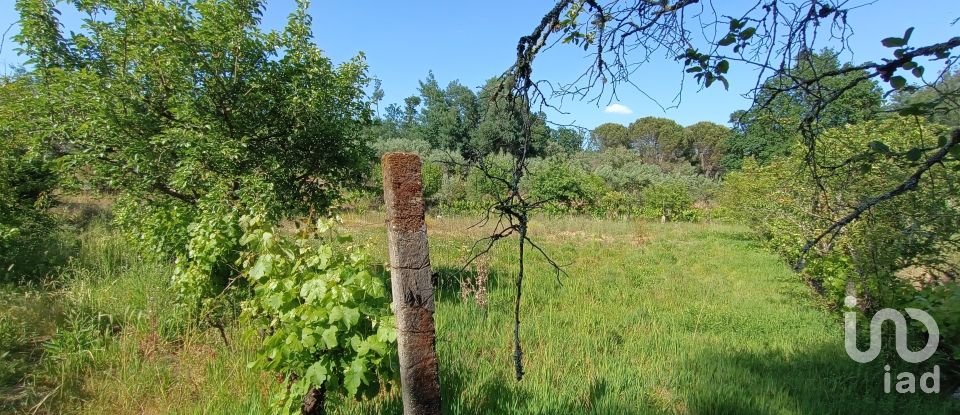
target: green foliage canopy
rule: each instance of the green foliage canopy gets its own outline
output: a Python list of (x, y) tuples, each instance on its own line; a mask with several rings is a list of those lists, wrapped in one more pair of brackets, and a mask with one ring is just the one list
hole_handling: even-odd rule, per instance
[[(364, 88), (368, 81), (362, 54), (336, 67), (312, 42), (305, 2), (299, 5), (282, 32), (263, 32), (259, 26), (264, 2), (160, 1), (144, 4), (92, 0), (75, 3), (78, 10), (87, 15), (79, 31), (61, 34), (53, 2), (46, 0), (19, 0), (23, 29), (17, 38), (41, 78), (42, 96), (59, 98), (43, 103), (59, 145), (66, 147), (69, 166), (91, 170), (97, 183), (115, 190), (139, 212), (168, 211), (176, 205), (183, 213), (180, 222), (193, 222), (204, 206), (215, 204), (243, 205), (244, 188), (256, 188), (261, 205), (275, 217), (328, 207), (342, 185), (355, 181), (369, 156), (359, 133), (371, 116)], [(158, 222), (149, 236), (170, 254), (184, 253), (185, 227), (158, 218), (137, 218), (135, 225)], [(217, 202), (202, 203), (215, 195)], [(164, 238), (159, 234), (180, 234)]]
[(55, 185), (57, 177), (52, 167), (50, 153), (44, 150), (43, 142), (48, 138), (42, 119), (43, 115), (35, 104), (39, 99), (36, 95), (37, 87), (36, 80), (23, 74), (7, 78), (0, 78), (0, 281), (11, 275), (22, 276), (39, 273), (45, 258), (46, 240), (53, 228), (53, 220), (43, 211), (51, 202), (50, 193)]
[[(810, 86), (798, 89), (795, 84), (805, 79), (815, 79), (817, 74), (849, 68), (850, 64), (840, 64), (837, 53), (829, 49), (818, 52), (805, 52), (796, 58), (790, 75), (779, 74), (767, 80), (760, 88), (752, 109), (736, 112), (730, 116), (735, 132), (729, 143), (728, 153), (722, 163), (726, 169), (737, 169), (748, 156), (763, 164), (776, 157), (788, 155), (800, 138), (801, 119), (813, 109), (816, 101), (844, 89), (852, 80), (865, 76), (866, 71), (850, 71), (838, 76), (819, 79)], [(863, 121), (874, 119), (882, 108), (882, 96), (879, 86), (874, 81), (864, 81), (846, 91), (819, 113), (817, 127), (821, 131)]]

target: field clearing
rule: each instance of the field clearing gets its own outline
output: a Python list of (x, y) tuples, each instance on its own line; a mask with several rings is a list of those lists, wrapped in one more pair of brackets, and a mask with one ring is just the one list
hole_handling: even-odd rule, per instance
[[(513, 379), (512, 325), (515, 243), (503, 241), (492, 251), (489, 307), (484, 311), (472, 300), (459, 297), (456, 273), (463, 261), (465, 249), (485, 234), (483, 229), (463, 230), (477, 221), (463, 218), (427, 218), (433, 265), (440, 275), (437, 319), (438, 347), (445, 404), (452, 413), (724, 413), (753, 414), (784, 413), (950, 413), (939, 398), (886, 395), (882, 389), (882, 365), (859, 365), (844, 354), (842, 321), (818, 304), (800, 278), (777, 258), (761, 249), (743, 227), (722, 224), (660, 223), (565, 217), (536, 219), (531, 232), (537, 242), (560, 263), (568, 265), (559, 285), (548, 264), (533, 253), (525, 280), (521, 323), (526, 377), (519, 383)], [(382, 215), (345, 216), (345, 223), (359, 239), (368, 241), (381, 258), (386, 257)], [(370, 406), (360, 405), (345, 412), (362, 413)]]
[[(486, 307), (460, 295), (460, 270), (468, 247), (486, 231), (470, 227), (474, 218), (431, 217), (427, 220), (432, 260), (439, 281), (436, 317), (444, 405), (447, 413), (596, 414), (653, 413), (694, 414), (706, 413), (757, 414), (784, 413), (956, 413), (956, 406), (937, 396), (883, 394), (883, 359), (866, 366), (855, 363), (844, 353), (842, 321), (815, 301), (800, 278), (774, 256), (760, 249), (743, 227), (721, 224), (618, 221), (571, 217), (534, 219), (531, 234), (569, 273), (558, 281), (545, 261), (531, 254), (521, 316), (526, 377), (519, 383), (513, 379), (512, 328), (515, 241), (504, 240), (493, 249), (489, 258), (489, 293)], [(87, 315), (106, 316), (118, 328), (102, 342), (93, 345), (84, 369), (56, 366), (64, 384), (36, 413), (82, 412), (86, 413), (213, 414), (264, 412), (276, 379), (245, 367), (256, 351), (256, 333), (236, 326), (227, 327), (228, 346), (214, 329), (202, 331), (185, 327), (174, 306), (175, 293), (167, 288), (172, 266), (145, 261), (115, 232), (101, 224), (81, 233), (77, 257), (62, 288), (48, 295)], [(369, 246), (378, 260), (387, 258), (383, 214), (344, 215), (345, 231)], [(369, 402), (329, 402), (329, 412), (348, 414), (401, 413), (398, 389)], [(71, 312), (62, 309), (60, 321), (70, 321)]]

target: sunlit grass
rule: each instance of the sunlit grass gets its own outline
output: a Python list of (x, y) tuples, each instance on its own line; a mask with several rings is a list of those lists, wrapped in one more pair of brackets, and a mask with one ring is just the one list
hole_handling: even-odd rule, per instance
[[(517, 257), (515, 240), (504, 240), (489, 253), (489, 298), (485, 308), (460, 295), (460, 272), (468, 247), (487, 231), (467, 218), (432, 218), (427, 218), (432, 260), (439, 281), (436, 319), (444, 405), (447, 413), (529, 413), (552, 414), (583, 413), (748, 413), (956, 413), (957, 407), (939, 396), (883, 394), (883, 361), (870, 365), (855, 364), (844, 352), (841, 320), (812, 297), (803, 282), (779, 260), (756, 245), (743, 227), (719, 224), (664, 224), (579, 218), (536, 218), (531, 236), (566, 268), (559, 282), (549, 265), (535, 254), (529, 257), (521, 317), (526, 377), (520, 382), (513, 379), (512, 310)], [(23, 351), (26, 381), (7, 389), (19, 402), (2, 408), (23, 413), (153, 414), (230, 414), (267, 412), (271, 390), (279, 386), (275, 377), (247, 368), (256, 350), (256, 333), (249, 328), (227, 326), (228, 344), (213, 330), (196, 329), (181, 312), (168, 285), (172, 266), (144, 258), (119, 235), (103, 225), (94, 225), (79, 235), (76, 256), (53, 289), (6, 290), (0, 315), (37, 326)], [(384, 217), (378, 214), (345, 216), (346, 232), (368, 244), (379, 261), (386, 261)], [(400, 413), (399, 393), (395, 390), (370, 402), (330, 401), (330, 413)], [(41, 355), (28, 349), (50, 343), (58, 331), (77, 337), (81, 354)], [(82, 315), (101, 340), (91, 341), (64, 323), (75, 314)]]
[[(512, 357), (512, 309), (516, 254), (515, 241), (503, 241), (491, 254), (492, 285), (489, 309), (485, 312), (470, 301), (463, 302), (454, 290), (456, 282), (443, 279), (463, 263), (462, 249), (484, 234), (482, 230), (462, 231), (472, 223), (461, 219), (428, 219), (433, 266), (444, 283), (436, 315), (444, 406), (454, 413), (951, 413), (942, 397), (884, 395), (882, 364), (860, 366), (844, 353), (842, 323), (835, 312), (824, 309), (785, 264), (756, 246), (744, 228), (719, 224), (660, 224), (626, 221), (598, 221), (585, 218), (544, 219), (537, 221), (532, 234), (559, 263), (568, 264), (559, 285), (548, 263), (532, 254), (523, 293), (522, 331), (526, 377), (520, 382), (514, 381)], [(357, 235), (375, 247), (383, 246), (382, 216), (366, 215), (344, 219)], [(347, 406), (343, 412), (376, 413), (379, 403)]]

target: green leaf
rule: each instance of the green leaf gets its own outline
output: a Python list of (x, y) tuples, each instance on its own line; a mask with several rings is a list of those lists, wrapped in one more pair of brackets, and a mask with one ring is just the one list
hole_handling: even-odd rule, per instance
[(890, 83), (891, 87), (898, 90), (904, 88), (906, 85), (906, 79), (902, 76), (895, 76), (891, 78), (890, 79)]
[(332, 349), (336, 347), (338, 343), (337, 334), (338, 330), (337, 326), (331, 326), (325, 329), (321, 335), (322, 340), (328, 349)]
[(348, 329), (355, 325), (359, 321), (360, 313), (357, 308), (348, 308), (344, 307), (343, 310), (343, 321), (346, 325)]
[(914, 30), (914, 27), (909, 27), (905, 32), (903, 38), (904, 44), (908, 43), (912, 34)]
[(316, 386), (323, 385), (327, 378), (328, 371), (326, 367), (325, 362), (321, 360), (314, 363), (306, 370), (305, 376), (310, 383)]
[(882, 45), (889, 48), (896, 47), (900, 47), (905, 45), (906, 43), (904, 39), (896, 37), (888, 37), (881, 41)]
[(266, 254), (260, 256), (257, 260), (253, 267), (249, 270), (249, 275), (253, 280), (257, 281), (261, 279), (272, 269), (273, 260), (272, 255)]
[(722, 74), (726, 73), (729, 69), (730, 64), (728, 60), (721, 60), (716, 66), (717, 72), (721, 73)]
[(330, 309), (329, 314), (328, 320), (329, 324), (335, 324), (343, 320), (344, 316), (343, 311), (343, 307), (339, 306), (335, 306)]
[(283, 295), (279, 293), (268, 296), (263, 303), (270, 308), (274, 310), (278, 310), (282, 307), (284, 302), (283, 299)]
[(907, 152), (906, 157), (909, 161), (918, 161), (922, 157), (923, 153), (919, 148), (912, 148)]
[(732, 44), (736, 41), (736, 39), (733, 34), (728, 34), (728, 35), (721, 39), (718, 43), (719, 46), (728, 46)]
[(365, 358), (361, 357), (357, 357), (351, 364), (344, 374), (344, 385), (350, 396), (355, 396), (360, 386), (365, 379), (366, 366), (367, 362)]
[(387, 343), (381, 340), (378, 335), (372, 335), (367, 337), (365, 341), (367, 347), (375, 352), (379, 355), (385, 355), (387, 352)]
[(741, 40), (745, 41), (749, 39), (754, 35), (756, 31), (756, 27), (750, 27), (740, 32), (739, 36)]
[(358, 356), (363, 356), (370, 350), (370, 346), (368, 342), (355, 335), (351, 340), (351, 346), (354, 351), (356, 351)]
[(327, 290), (326, 283), (320, 279), (312, 279), (303, 283), (300, 292), (300, 297), (306, 300), (307, 303), (312, 303), (325, 294)]
[(392, 320), (387, 320), (382, 322), (378, 328), (377, 333), (377, 338), (386, 343), (392, 343), (396, 341), (397, 337), (397, 333), (396, 328)]
[(923, 66), (918, 66), (912, 70), (912, 73), (915, 77), (920, 78), (923, 76), (925, 70)]
[(314, 335), (313, 336), (314, 332), (311, 328), (307, 327), (301, 331), (301, 342), (305, 348), (311, 348), (316, 345), (316, 339)]
[(695, 67), (688, 68), (686, 71), (688, 73), (693, 73), (700, 72), (704, 69), (703, 68), (699, 66), (695, 66)]
[(878, 141), (872, 141), (868, 144), (870, 149), (878, 153), (887, 154), (891, 151), (885, 143)]

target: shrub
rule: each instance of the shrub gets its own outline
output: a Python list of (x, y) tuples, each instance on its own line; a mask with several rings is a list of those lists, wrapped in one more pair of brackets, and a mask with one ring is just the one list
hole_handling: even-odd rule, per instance
[(643, 191), (641, 196), (643, 201), (644, 211), (647, 216), (658, 218), (662, 221), (689, 220), (695, 219), (695, 213), (692, 208), (693, 201), (689, 194), (686, 185), (678, 181), (668, 181), (663, 183), (650, 186)]
[[(859, 308), (866, 313), (881, 308), (901, 308), (917, 303), (926, 304), (924, 308), (940, 315), (949, 333), (941, 341), (941, 355), (955, 362), (957, 344), (955, 321), (947, 314), (956, 307), (955, 275), (949, 271), (958, 269), (956, 242), (960, 228), (960, 188), (954, 185), (960, 177), (957, 170), (935, 166), (926, 173), (916, 189), (877, 205), (836, 234), (825, 238), (803, 258), (804, 273), (814, 287), (836, 305), (852, 290), (857, 295)], [(747, 159), (741, 171), (726, 177), (721, 198), (725, 209), (755, 229), (768, 246), (794, 264), (799, 263), (801, 250), (808, 239), (818, 235), (860, 203), (895, 188), (912, 175), (916, 166), (890, 154), (910, 154), (913, 148), (931, 148), (945, 133), (944, 127), (920, 123), (913, 119), (891, 117), (886, 119), (827, 130), (817, 143), (816, 161), (819, 166), (835, 166), (817, 182), (807, 173), (806, 152), (798, 148), (790, 157), (773, 161), (762, 167)], [(904, 277), (908, 272), (922, 274), (922, 280), (909, 280)], [(913, 286), (928, 286), (918, 292)]]
[(593, 215), (598, 216), (615, 217), (619, 218), (637, 216), (642, 215), (642, 209), (639, 199), (627, 193), (616, 191), (608, 191), (603, 194), (599, 201), (597, 201), (593, 208)]
[[(277, 373), (287, 382), (287, 388), (274, 398), (280, 413), (298, 413), (305, 397), (311, 394), (322, 397), (332, 393), (370, 397), (381, 391), (381, 381), (394, 379), (396, 328), (389, 304), (384, 276), (368, 269), (369, 259), (362, 248), (349, 244), (350, 239), (332, 234), (330, 221), (320, 221), (311, 233), (305, 228), (297, 238), (284, 238), (259, 215), (246, 215), (240, 219), (245, 235), (240, 242), (250, 251), (241, 261), (256, 294), (245, 306), (247, 315), (262, 326), (269, 334), (264, 338), (261, 350), (254, 365)], [(319, 241), (311, 237), (314, 231)]]
[[(482, 159), (487, 172), (475, 167), (470, 169), (465, 177), (469, 204), (485, 209), (492, 205), (498, 198), (505, 197), (507, 190), (503, 182), (512, 182), (513, 161), (510, 156), (503, 154), (493, 154)], [(485, 174), (490, 174), (496, 179), (488, 178)]]
[(48, 156), (40, 144), (42, 137), (35, 135), (35, 130), (41, 130), (34, 123), (43, 118), (34, 114), (37, 110), (32, 99), (34, 84), (29, 77), (0, 78), (0, 281), (42, 275), (52, 265), (48, 254), (50, 239), (56, 224), (45, 211), (51, 204), (50, 192), (56, 184), (57, 177), (51, 167)]
[(374, 141), (369, 144), (374, 151), (378, 159), (385, 154), (391, 152), (413, 152), (425, 157), (431, 153), (432, 149), (431, 144), (424, 140), (408, 138), (393, 138), (389, 139)]
[(559, 157), (552, 157), (547, 159), (539, 161), (531, 166), (528, 180), (529, 196), (533, 201), (549, 201), (544, 206), (548, 212), (557, 213), (580, 213), (589, 211), (605, 192), (602, 179), (592, 174), (565, 158)]

